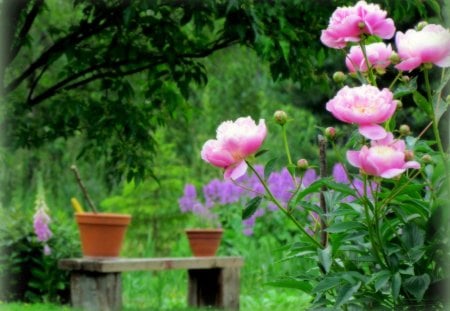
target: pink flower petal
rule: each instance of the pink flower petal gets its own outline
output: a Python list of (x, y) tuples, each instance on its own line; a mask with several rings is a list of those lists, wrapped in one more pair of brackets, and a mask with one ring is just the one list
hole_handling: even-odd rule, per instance
[(347, 159), (352, 166), (360, 168), (361, 166), (360, 155), (360, 151), (355, 151), (349, 150), (351, 151), (347, 151), (346, 155)]
[(380, 176), (384, 178), (392, 178), (397, 176), (401, 174), (405, 171), (405, 169), (391, 168), (393, 169), (389, 169), (381, 173)]
[(420, 164), (416, 161), (409, 161), (404, 164), (403, 168), (407, 169), (408, 168), (416, 169), (420, 169)]
[(367, 138), (376, 140), (385, 138), (387, 134), (387, 133), (383, 127), (379, 125), (375, 124), (371, 124), (367, 125), (360, 125), (358, 131), (359, 129), (360, 134)]
[(246, 172), (248, 166), (246, 162), (244, 161), (240, 161), (242, 162), (237, 163), (237, 165), (233, 165), (226, 168), (224, 174), (224, 179), (230, 179), (235, 180), (244, 175)]

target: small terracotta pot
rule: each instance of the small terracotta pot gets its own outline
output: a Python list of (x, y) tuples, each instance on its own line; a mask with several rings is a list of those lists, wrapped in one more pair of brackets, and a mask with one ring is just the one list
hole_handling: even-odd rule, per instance
[(211, 256), (215, 256), (221, 240), (223, 232), (223, 229), (187, 229), (185, 231), (188, 238), (189, 244), (192, 252), (194, 256), (202, 257)]
[(125, 214), (103, 213), (76, 213), (75, 215), (79, 230), (83, 255), (89, 257), (118, 257), (122, 246), (126, 230), (131, 220), (131, 215)]

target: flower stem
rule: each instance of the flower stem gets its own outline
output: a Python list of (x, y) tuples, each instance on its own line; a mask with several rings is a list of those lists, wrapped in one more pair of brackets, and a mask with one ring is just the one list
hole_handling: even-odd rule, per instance
[(270, 199), (278, 208), (280, 210), (285, 214), (304, 235), (316, 246), (322, 249), (324, 248), (323, 246), (310, 235), (306, 232), (306, 231), (293, 215), (286, 210), (274, 196), (264, 180), (250, 163), (246, 161), (247, 164), (261, 183), (266, 191), (266, 192)]
[(376, 78), (373, 73), (371, 64), (370, 63), (368, 59), (367, 52), (365, 47), (364, 40), (361, 40), (360, 43), (361, 50), (363, 54), (364, 58), (367, 68), (369, 83), (374, 86), (377, 86), (376, 79)]
[(436, 114), (434, 109), (433, 104), (431, 89), (429, 78), (429, 71), (426, 67), (424, 70), (424, 76), (427, 94), (429, 104), (430, 104), (431, 108), (432, 116), (431, 114), (433, 132), (435, 137), (438, 149), (442, 156), (444, 160), (444, 165), (446, 165), (446, 163), (444, 153), (445, 153), (443, 147), (439, 132), (438, 121), (436, 117)]
[(284, 125), (282, 125), (282, 133), (283, 141), (289, 165), (291, 165), (293, 164), (291, 156), (287, 139), (286, 126)]

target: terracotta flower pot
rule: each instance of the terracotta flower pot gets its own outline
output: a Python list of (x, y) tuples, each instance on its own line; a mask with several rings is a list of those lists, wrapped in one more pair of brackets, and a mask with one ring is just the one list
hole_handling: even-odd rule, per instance
[(192, 252), (194, 256), (202, 257), (209, 256), (215, 256), (221, 240), (223, 232), (223, 229), (187, 229), (185, 231), (188, 238), (189, 244)]
[(76, 213), (75, 215), (79, 230), (83, 255), (89, 257), (118, 257), (120, 253), (126, 230), (131, 220), (131, 215), (124, 214), (104, 213)]

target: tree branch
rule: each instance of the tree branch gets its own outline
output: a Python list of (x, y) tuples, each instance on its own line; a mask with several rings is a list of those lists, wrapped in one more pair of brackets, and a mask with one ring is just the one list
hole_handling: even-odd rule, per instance
[(99, 16), (91, 23), (87, 24), (88, 23), (81, 24), (78, 29), (65, 37), (58, 40), (35, 61), (18, 77), (11, 82), (5, 88), (5, 93), (8, 94), (14, 90), (29, 76), (36, 70), (41, 67), (56, 60), (57, 56), (63, 53), (67, 46), (73, 46), (86, 39), (102, 31), (109, 26), (111, 21), (115, 15), (121, 12), (121, 5), (108, 12), (109, 16), (106, 13)]
[[(55, 84), (31, 100), (31, 94), (34, 90), (34, 87), (30, 89), (30, 93), (27, 102), (28, 106), (32, 107), (62, 91), (66, 91), (72, 89), (85, 85), (96, 80), (108, 77), (117, 77), (131, 75), (153, 67), (164, 62), (164, 58), (161, 56), (152, 57), (157, 60), (151, 63), (148, 63), (142, 66), (125, 71), (113, 70), (115, 71), (100, 72), (80, 81), (72, 83), (70, 83), (85, 75), (92, 73), (101, 69), (127, 65), (132, 65), (134, 60), (123, 60), (111, 63), (105, 63), (87, 68)], [(202, 58), (207, 56), (220, 49), (225, 48), (238, 42), (235, 39), (223, 40), (225, 41), (218, 40), (208, 45), (211, 47), (196, 53), (179, 54), (176, 58), (178, 59), (185, 58)]]
[(24, 39), (29, 32), (33, 23), (39, 12), (39, 11), (43, 4), (43, 0), (36, 0), (31, 10), (27, 15), (26, 19), (19, 33), (17, 38), (15, 39), (15, 43), (11, 50), (9, 52), (8, 58), (6, 62), (6, 66), (12, 62), (19, 52), (23, 44)]

